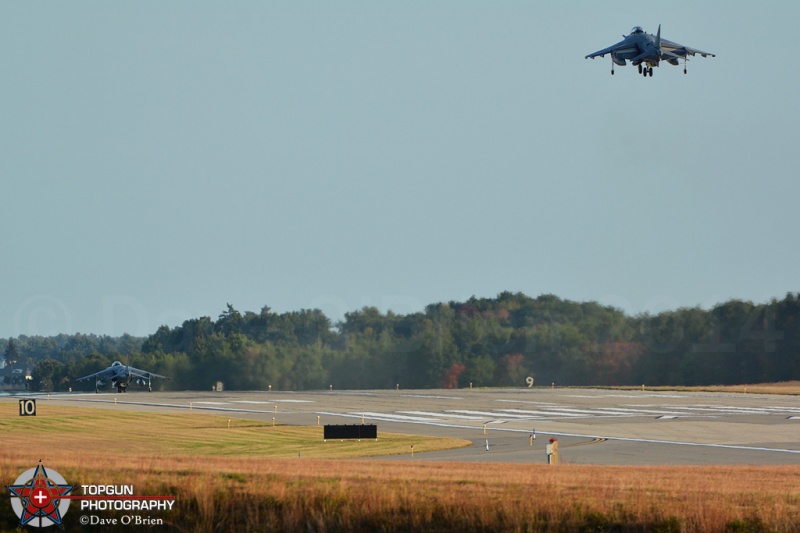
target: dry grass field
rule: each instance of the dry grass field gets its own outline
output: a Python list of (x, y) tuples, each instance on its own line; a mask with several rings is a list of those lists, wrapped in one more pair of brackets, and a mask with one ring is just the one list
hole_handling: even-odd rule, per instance
[[(795, 395), (800, 395), (800, 381), (789, 381), (784, 382), (744, 385), (692, 386), (694, 387), (678, 386), (645, 386), (646, 390), (653, 391), (678, 391), (701, 392), (714, 392), (733, 393), (756, 394)], [(642, 387), (597, 387), (600, 388), (616, 388), (628, 390), (640, 390)]]
[[(155, 415), (50, 407), (36, 419), (0, 415), (0, 476), (7, 485), (40, 459), (75, 484), (133, 484), (137, 495), (169, 495), (177, 498), (174, 511), (148, 513), (165, 521), (157, 530), (196, 531), (726, 531), (800, 531), (800, 467), (630, 467), (518, 465), (414, 462), (342, 459), (378, 450), (369, 446), (387, 441), (387, 449), (405, 450), (413, 440), (415, 448), (462, 445), (406, 436), (381, 436), (378, 443), (320, 443), (320, 428), (280, 428), (233, 418), (230, 430), (224, 417), (205, 415)], [(19, 524), (8, 503), (0, 504), (0, 529), (12, 531)], [(76, 530), (81, 512), (75, 502), (64, 520), (68, 530)], [(317, 443), (300, 449), (312, 437)]]

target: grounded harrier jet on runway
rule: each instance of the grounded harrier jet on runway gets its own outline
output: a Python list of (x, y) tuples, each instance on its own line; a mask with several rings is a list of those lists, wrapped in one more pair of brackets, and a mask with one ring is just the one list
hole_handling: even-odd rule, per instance
[(639, 67), (639, 72), (645, 76), (653, 76), (653, 67), (658, 67), (660, 62), (664, 61), (677, 66), (682, 58), (684, 62), (684, 75), (687, 71), (686, 64), (689, 55), (693, 56), (698, 54), (704, 57), (711, 56), (715, 58), (714, 54), (692, 48), (660, 38), (661, 25), (656, 35), (645, 33), (641, 27), (637, 26), (633, 28), (631, 33), (620, 42), (609, 47), (585, 56), (587, 58), (602, 57), (606, 54), (610, 54), (612, 61), (611, 75), (614, 75), (614, 64), (622, 66), (626, 65), (626, 60)]

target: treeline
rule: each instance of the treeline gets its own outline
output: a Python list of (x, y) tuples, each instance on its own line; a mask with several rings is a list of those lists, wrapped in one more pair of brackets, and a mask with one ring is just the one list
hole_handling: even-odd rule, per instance
[(63, 362), (68, 362), (82, 359), (88, 354), (113, 355), (122, 355), (139, 352), (145, 339), (126, 335), (119, 337), (78, 334), (73, 335), (61, 334), (49, 337), (24, 335), (11, 339), (0, 339), (0, 354), (7, 354), (10, 343), (16, 352), (16, 362), (31, 366), (37, 362), (46, 358), (53, 358)]
[[(73, 370), (96, 364), (98, 360), (106, 361), (120, 358), (139, 353), (145, 339), (126, 335), (117, 337), (77, 334), (71, 335), (63, 334), (48, 337), (22, 335), (16, 338), (0, 339), (0, 352), (3, 356), (4, 369), (0, 374), (0, 384), (22, 385), (26, 384), (25, 375), (15, 376), (11, 374), (14, 369), (25, 371), (35, 369), (33, 374), (34, 382), (28, 384), (37, 390), (41, 388), (47, 390), (69, 388)], [(44, 376), (44, 383), (39, 382)]]
[(505, 292), (492, 299), (480, 298), (428, 305), (424, 312), (401, 315), (368, 307), (348, 314), (335, 326), (319, 309), (278, 314), (265, 307), (258, 313), (242, 313), (230, 306), (214, 321), (209, 317), (188, 320), (175, 329), (163, 326), (134, 349), (133, 337), (104, 352), (92, 346), (78, 358), (74, 349), (57, 348), (35, 367), (34, 381), (39, 387), (79, 388), (73, 379), (96, 371), (127, 354), (131, 365), (173, 377), (162, 385), (174, 389), (208, 389), (219, 380), (229, 389), (274, 390), (395, 388), (449, 388), (475, 386), (525, 386), (527, 377), (535, 378), (535, 385), (691, 385), (756, 383), (800, 379), (800, 294), (787, 294), (784, 299), (762, 304), (733, 300), (709, 309), (685, 308), (653, 315), (628, 316), (620, 310), (593, 302), (571, 302), (548, 294), (534, 298), (518, 293)]

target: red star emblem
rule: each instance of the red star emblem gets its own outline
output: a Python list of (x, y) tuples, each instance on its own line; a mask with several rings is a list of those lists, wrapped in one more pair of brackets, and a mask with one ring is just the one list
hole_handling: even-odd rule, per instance
[(37, 517), (50, 519), (56, 525), (61, 524), (62, 519), (59, 507), (61, 497), (69, 494), (73, 487), (69, 485), (60, 485), (51, 479), (47, 477), (47, 473), (43, 465), (39, 464), (36, 469), (32, 478), (23, 484), (8, 487), (13, 496), (19, 497), (23, 508), (20, 525), (25, 525)]

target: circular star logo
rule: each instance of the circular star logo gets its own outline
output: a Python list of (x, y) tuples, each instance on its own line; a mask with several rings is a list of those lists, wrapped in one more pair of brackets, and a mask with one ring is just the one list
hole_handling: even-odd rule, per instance
[(28, 470), (18, 477), (14, 484), (10, 487), (12, 508), (20, 520), (20, 526), (45, 527), (62, 524), (62, 519), (69, 507), (70, 499), (64, 497), (69, 495), (73, 487), (67, 484), (64, 478), (53, 470), (47, 470), (40, 462), (38, 466)]

